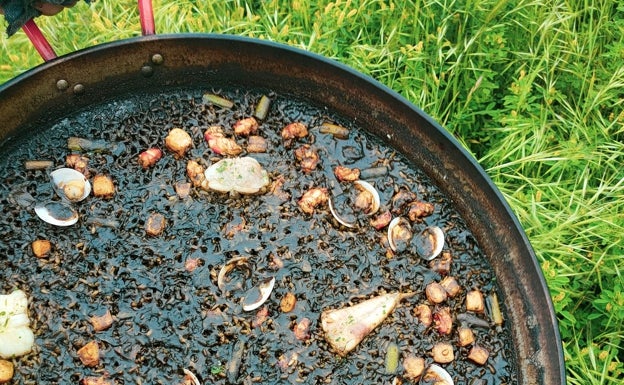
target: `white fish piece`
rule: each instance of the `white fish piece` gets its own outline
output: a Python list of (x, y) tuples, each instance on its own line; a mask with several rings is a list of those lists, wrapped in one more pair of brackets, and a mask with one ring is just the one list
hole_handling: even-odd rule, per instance
[(339, 355), (344, 357), (352, 350), (372, 331), (383, 322), (394, 309), (402, 299), (413, 296), (416, 293), (403, 293), (397, 292), (382, 295), (369, 299), (352, 306), (339, 309), (326, 310), (321, 313), (321, 325), (327, 341)]
[(30, 322), (27, 312), (28, 310), (28, 300), (25, 293), (21, 290), (17, 290), (7, 295), (0, 295), (0, 342), (0, 358), (7, 359), (24, 355), (30, 352), (34, 344), (34, 332), (29, 328)]
[(223, 159), (213, 164), (205, 170), (205, 175), (209, 189), (221, 192), (238, 192), (242, 194), (252, 194), (256, 193), (269, 184), (269, 176), (256, 159), (249, 157), (239, 157), (235, 158), (229, 158)]

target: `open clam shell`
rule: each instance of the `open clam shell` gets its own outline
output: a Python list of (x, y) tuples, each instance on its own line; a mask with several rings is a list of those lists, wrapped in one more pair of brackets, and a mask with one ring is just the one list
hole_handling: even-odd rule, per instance
[(83, 174), (76, 170), (71, 168), (60, 168), (50, 173), (50, 177), (55, 191), (62, 198), (66, 199), (71, 202), (78, 202), (84, 200), (91, 192), (91, 185), (87, 178)]
[(247, 311), (251, 311), (256, 309), (262, 305), (269, 298), (274, 286), (275, 282), (275, 278), (271, 277), (263, 280), (256, 286), (250, 289), (245, 295), (243, 299), (243, 310)]
[(380, 209), (380, 197), (378, 192), (373, 185), (368, 182), (360, 180), (353, 181), (355, 187), (355, 191), (353, 196), (347, 192), (333, 197), (329, 198), (328, 204), (332, 215), (342, 225), (349, 228), (356, 227), (358, 212), (362, 212), (369, 216), (374, 214)]
[(250, 270), (248, 262), (249, 257), (236, 257), (229, 260), (220, 270), (218, 274), (217, 281), (217, 285), (222, 292), (226, 291), (227, 277), (228, 273), (237, 268), (245, 269), (247, 276), (251, 275), (250, 274)]
[(427, 369), (420, 382), (421, 385), (454, 385), (454, 381), (448, 372), (440, 366), (435, 364), (431, 364)]
[(430, 260), (435, 258), (441, 253), (444, 243), (444, 233), (440, 227), (432, 226), (424, 229), (423, 231), (412, 238), (412, 244), (420, 257), (426, 260)]
[(35, 205), (35, 213), (44, 221), (50, 224), (63, 227), (75, 224), (78, 220), (79, 216), (76, 210), (68, 204), (64, 202), (50, 201), (50, 202), (42, 203)]
[(410, 222), (405, 218), (401, 217), (397, 217), (392, 220), (388, 226), (387, 235), (390, 248), (395, 252), (400, 252), (405, 251), (408, 247), (411, 241), (413, 234)]

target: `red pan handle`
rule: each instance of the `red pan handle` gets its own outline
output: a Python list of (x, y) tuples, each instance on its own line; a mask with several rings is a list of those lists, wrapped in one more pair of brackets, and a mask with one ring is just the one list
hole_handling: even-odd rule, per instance
[[(57, 55), (32, 18), (21, 27), (44, 61), (49, 61), (57, 57)], [(155, 27), (152, 0), (138, 0), (138, 6), (142, 31), (143, 36), (155, 34)]]

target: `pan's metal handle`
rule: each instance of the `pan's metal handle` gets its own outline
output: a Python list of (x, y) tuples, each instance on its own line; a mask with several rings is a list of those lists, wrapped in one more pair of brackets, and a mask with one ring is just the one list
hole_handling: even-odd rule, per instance
[[(22, 29), (29, 39), (44, 61), (50, 61), (58, 56), (32, 18), (23, 25)], [(138, 0), (138, 6), (142, 31), (143, 36), (155, 34), (155, 27), (152, 0)]]

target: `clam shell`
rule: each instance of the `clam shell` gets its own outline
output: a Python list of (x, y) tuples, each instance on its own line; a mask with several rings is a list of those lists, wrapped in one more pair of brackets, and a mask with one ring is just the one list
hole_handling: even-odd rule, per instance
[[(349, 208), (351, 212), (347, 213), (339, 213), (339, 211), (336, 207), (336, 203), (340, 201), (340, 197), (336, 197), (333, 199), (329, 197), (328, 203), (331, 214), (339, 223), (346, 227), (351, 228), (355, 227), (357, 223), (357, 218), (355, 212), (355, 208)], [(378, 192), (373, 185), (368, 182), (360, 180), (357, 180), (353, 182), (360, 193), (363, 191), (369, 193), (372, 197), (372, 204), (369, 209), (365, 213), (369, 216), (374, 214), (380, 209), (380, 197)], [(348, 198), (344, 199), (348, 201)]]
[(395, 252), (400, 252), (405, 250), (409, 244), (411, 240), (413, 235), (409, 221), (405, 218), (401, 217), (397, 217), (392, 220), (388, 226), (387, 236), (390, 248)]
[(75, 224), (78, 220), (79, 216), (76, 210), (68, 204), (63, 202), (52, 201), (50, 202), (42, 203), (35, 205), (35, 213), (44, 221), (50, 224), (63, 227)]
[(248, 268), (248, 257), (236, 257), (229, 260), (220, 270), (218, 274), (217, 280), (217, 284), (219, 288), (222, 292), (225, 291), (226, 280), (226, 276), (229, 272), (238, 267), (244, 267)]
[(275, 282), (275, 278), (271, 277), (263, 280), (256, 286), (250, 289), (245, 295), (243, 299), (243, 310), (247, 311), (251, 311), (256, 309), (262, 305), (269, 297), (273, 289)]
[(72, 202), (78, 202), (84, 200), (91, 192), (91, 185), (87, 178), (83, 174), (76, 170), (71, 168), (60, 168), (50, 173), (50, 176), (54, 189), (59, 196)]
[(419, 234), (412, 239), (412, 244), (415, 246), (416, 250), (420, 257), (426, 260), (431, 260), (438, 256), (442, 251), (444, 243), (444, 234), (441, 228), (434, 226), (426, 228)]
[(427, 384), (446, 385), (454, 385), (454, 381), (448, 372), (440, 366), (435, 364), (431, 364), (427, 369), (420, 382), (423, 385)]

